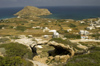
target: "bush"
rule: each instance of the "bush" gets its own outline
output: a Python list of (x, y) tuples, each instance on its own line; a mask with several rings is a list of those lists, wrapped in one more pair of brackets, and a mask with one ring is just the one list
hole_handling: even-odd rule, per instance
[(66, 65), (67, 66), (100, 66), (100, 48), (98, 47), (93, 48), (91, 51), (90, 49), (91, 53), (89, 54), (79, 55), (75, 56), (71, 59), (70, 59)]
[(68, 32), (65, 36), (65, 37), (71, 39), (69, 38), (80, 39), (80, 35), (73, 34), (69, 33)]
[(18, 56), (22, 58), (26, 55), (28, 55), (24, 58), (29, 58), (29, 56), (28, 56), (29, 54), (32, 59), (32, 52), (25, 46), (21, 44), (15, 43), (11, 43), (9, 44), (4, 44), (0, 45), (0, 47), (2, 47), (6, 49), (6, 56), (11, 57), (13, 57)]
[(5, 38), (0, 38), (0, 42), (5, 42), (10, 40), (11, 39)]
[(25, 31), (27, 27), (23, 26), (17, 26), (16, 30), (18, 30)]
[[(22, 57), (17, 56), (15, 57), (0, 57), (0, 66), (33, 66), (33, 64), (31, 62), (27, 61), (26, 60), (21, 58)], [(2, 60), (2, 61), (1, 62), (1, 60)]]
[(11, 30), (14, 26), (10, 26)]
[(77, 26), (73, 24), (71, 22), (69, 26), (69, 27), (73, 28)]
[(95, 39), (98, 39), (96, 40), (100, 39), (99, 36), (100, 38), (100, 34), (96, 33), (98, 34), (94, 34), (90, 36), (95, 37)]
[(27, 60), (24, 59), (32, 59), (33, 56), (31, 51), (25, 46), (21, 44), (15, 43), (11, 43), (9, 44), (4, 44), (0, 45), (0, 48), (2, 48), (2, 47), (6, 49), (6, 55), (4, 57), (0, 57), (0, 66), (33, 66), (33, 64)]
[(64, 40), (60, 38), (54, 38), (49, 41), (55, 41), (56, 42), (66, 44), (64, 45), (71, 44), (71, 43), (68, 39)]
[(0, 29), (2, 29), (2, 27), (7, 27), (7, 25), (0, 25)]

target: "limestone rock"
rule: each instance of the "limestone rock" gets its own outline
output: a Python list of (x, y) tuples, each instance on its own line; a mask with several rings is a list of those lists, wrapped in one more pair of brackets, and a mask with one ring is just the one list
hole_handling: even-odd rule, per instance
[(54, 60), (58, 62), (65, 62), (70, 58), (74, 56), (74, 52), (73, 47), (72, 49), (69, 45), (65, 46), (64, 44), (55, 42), (53, 41), (49, 42), (48, 43), (49, 46), (53, 46), (55, 49), (51, 51), (47, 52), (50, 54), (48, 55), (54, 56)]
[(65, 62), (71, 57), (68, 55), (62, 55), (64, 56), (60, 56), (60, 62)]
[[(64, 44), (55, 42), (53, 41), (49, 41), (51, 42), (47, 42), (46, 44), (42, 43), (44, 44), (40, 43), (42, 44), (37, 44), (33, 47), (36, 47), (38, 49), (36, 46), (40, 45), (38, 46), (42, 45), (47, 46), (52, 46), (52, 49), (50, 49), (48, 50), (48, 47), (47, 49), (48, 51), (46, 53), (50, 54), (49, 55), (49, 57), (47, 56), (42, 56), (42, 54), (41, 56), (42, 50), (40, 50), (41, 52), (39, 53), (38, 51), (40, 51), (38, 50), (35, 52), (38, 52), (38, 53), (38, 57), (37, 55), (35, 56), (34, 56), (33, 60), (37, 61), (42, 62), (44, 63), (45, 61), (48, 65), (49, 64), (56, 61), (57, 62), (61, 62), (62, 64), (62, 62), (66, 63), (66, 61), (70, 58), (74, 56), (74, 52), (73, 48), (68, 45), (66, 47)], [(43, 49), (45, 47), (41, 48)], [(53, 48), (53, 47), (54, 47), (55, 48)], [(44, 52), (45, 51), (43, 51), (43, 52)], [(39, 55), (40, 54), (40, 57)]]
[(49, 59), (52, 60), (55, 58), (52, 56), (50, 56)]
[(60, 60), (60, 56), (58, 55), (57, 56), (56, 55), (54, 59), (56, 60), (54, 61), (59, 61)]
[(40, 56), (36, 56), (32, 59), (35, 61), (39, 61), (37, 60), (40, 59)]
[[(74, 56), (74, 52), (73, 47), (72, 49), (69, 45), (65, 46), (64, 44), (54, 42), (54, 40), (52, 43), (52, 41), (47, 44), (51, 46), (52, 46), (56, 49), (50, 52), (53, 53), (53, 56), (55, 52), (55, 55), (70, 55), (70, 57), (73, 57)], [(51, 55), (52, 55), (52, 54), (51, 53)]]
[(84, 49), (88, 49), (88, 47), (80, 44), (76, 46), (79, 48)]
[(35, 61), (41, 62), (42, 63), (46, 63), (47, 57), (43, 57), (42, 59), (39, 55), (37, 56), (36, 56), (32, 59)]
[(0, 56), (4, 57), (2, 53), (0, 51)]

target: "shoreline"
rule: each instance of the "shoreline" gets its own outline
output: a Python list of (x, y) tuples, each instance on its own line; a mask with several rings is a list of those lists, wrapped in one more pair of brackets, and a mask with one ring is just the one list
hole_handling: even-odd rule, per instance
[(12, 18), (16, 18), (16, 16), (14, 17), (9, 17), (5, 18), (4, 16), (4, 18), (0, 18), (0, 20), (3, 20)]
[[(64, 19), (54, 18), (50, 18), (46, 17), (48, 18), (41, 16), (38, 17), (41, 18), (45, 19), (43, 18), (48, 19), (49, 19), (62, 20), (76, 20), (77, 21), (89, 19), (95, 19), (100, 17), (92, 18), (80, 19)], [(15, 17), (4, 18), (0, 18), (0, 20), (4, 20), (13, 18), (17, 18), (17, 16), (13, 16)], [(45, 15), (48, 16), (50, 15)]]
[[(38, 7), (41, 8), (45, 8), (49, 10), (52, 14), (53, 15), (42, 16), (40, 17), (51, 19), (67, 19), (80, 20), (87, 19), (98, 18), (100, 16), (99, 13), (100, 9), (99, 11), (98, 7), (96, 8), (86, 7), (88, 8), (82, 8), (74, 6), (73, 8), (73, 5), (70, 9), (70, 6), (64, 6), (64, 8), (63, 6), (59, 7), (61, 6), (57, 7)], [(14, 14), (21, 10), (22, 9), (24, 8), (22, 7), (14, 7), (12, 8), (1, 8), (1, 12), (0, 10), (1, 15), (0, 19), (9, 19), (9, 15), (10, 16), (12, 16), (10, 18), (13, 18), (14, 17), (13, 13)], [(8, 9), (8, 13), (6, 12)], [(94, 9), (94, 11), (90, 11), (93, 10)], [(62, 9), (61, 7), (62, 7), (63, 7)], [(75, 9), (76, 8), (78, 9)], [(79, 12), (81, 13), (78, 13)]]

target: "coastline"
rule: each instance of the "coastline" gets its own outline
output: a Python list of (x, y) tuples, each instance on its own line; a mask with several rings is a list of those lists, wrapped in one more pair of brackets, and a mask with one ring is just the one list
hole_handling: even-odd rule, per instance
[(1, 20), (13, 18), (16, 18), (16, 16), (14, 17), (9, 17), (5, 18), (7, 17), (1, 18), (0, 19)]
[[(98, 43), (96, 42), (100, 42), (100, 38), (97, 36), (100, 36), (100, 26), (97, 25), (100, 25), (100, 18), (91, 18), (79, 20), (69, 19), (61, 19), (43, 18), (37, 18), (42, 15), (46, 15), (48, 12), (46, 11), (42, 13), (41, 14), (42, 10), (41, 12), (39, 8), (37, 11), (36, 8), (34, 8), (31, 11), (32, 7), (31, 9), (28, 5), (28, 8), (26, 8), (16, 15), (14, 19), (14, 17), (10, 18), (7, 18), (3, 20), (0, 20), (0, 39), (1, 39), (0, 43), (6, 47), (6, 44), (5, 46), (6, 43), (8, 48), (9, 47), (8, 44), (14, 43), (10, 46), (12, 47), (10, 52), (10, 54), (14, 52), (16, 55), (16, 50), (17, 52), (21, 51), (19, 50), (21, 47), (22, 52), (24, 52), (26, 48), (19, 46), (21, 45), (26, 46), (29, 50), (31, 50), (30, 54), (29, 54), (26, 54), (30, 51), (26, 51), (26, 53), (23, 53), (23, 60), (24, 58), (28, 61), (32, 62), (34, 65), (43, 66), (48, 65), (53, 66), (57, 65), (56, 66), (62, 65), (61, 66), (66, 64), (67, 65), (68, 63), (71, 64), (74, 62), (70, 63), (68, 62), (72, 62), (68, 60), (73, 59), (79, 55), (78, 59), (85, 58), (85, 57), (89, 59), (91, 57), (85, 55), (94, 54), (90, 52), (94, 52), (95, 55), (97, 51), (96, 51), (90, 48), (96, 47), (94, 46), (99, 46), (100, 47)], [(17, 57), (19, 55), (20, 57), (20, 53), (19, 53), (15, 56)], [(86, 42), (90, 42), (90, 44), (89, 43), (84, 44)], [(91, 42), (91, 40), (93, 42), (93, 46)], [(100, 53), (98, 53), (97, 56), (100, 55)], [(28, 57), (28, 55), (30, 56), (30, 58), (26, 58)], [(6, 57), (3, 53), (2, 56), (4, 56)], [(17, 44), (21, 44), (19, 45), (17, 46), (16, 46)], [(92, 58), (94, 59), (94, 55)], [(85, 60), (82, 60), (85, 62), (86, 58)], [(37, 15), (34, 15), (35, 13)], [(15, 45), (14, 48), (13, 45)], [(15, 50), (15, 51), (12, 50), (16, 49)], [(77, 63), (80, 64), (82, 63)], [(34, 12), (34, 14), (32, 13)], [(54, 14), (53, 12), (52, 14)], [(8, 50), (9, 48), (8, 49), (5, 50)], [(30, 13), (32, 14), (29, 14)], [(37, 16), (38, 15), (40, 16)], [(95, 45), (94, 44), (95, 42)], [(18, 50), (17, 48), (18, 47)], [(15, 49), (12, 49), (13, 48)], [(92, 65), (92, 62), (91, 63)]]
[[(97, 8), (95, 7), (96, 8), (88, 7), (86, 9), (83, 7), (84, 8), (76, 7), (75, 5), (75, 8), (73, 7), (68, 6), (70, 7), (65, 6), (67, 7), (38, 7), (41, 8), (45, 8), (49, 10), (52, 14), (53, 15), (42, 16), (40, 16), (44, 18), (57, 19), (69, 19), (80, 20), (87, 19), (96, 18), (100, 17), (100, 13), (99, 15), (100, 12), (100, 8), (98, 6)], [(12, 14), (14, 14), (21, 10), (23, 7), (14, 7), (16, 8), (12, 7), (14, 8), (0, 8), (1, 12), (0, 10), (0, 16), (1, 14), (0, 19), (5, 19), (8, 18), (6, 19), (10, 18), (17, 17)]]

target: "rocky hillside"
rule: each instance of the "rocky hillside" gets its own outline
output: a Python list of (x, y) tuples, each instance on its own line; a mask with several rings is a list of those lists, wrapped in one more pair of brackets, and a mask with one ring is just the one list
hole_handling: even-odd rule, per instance
[(15, 15), (21, 17), (33, 17), (46, 15), (50, 15), (51, 14), (48, 9), (43, 9), (32, 6), (27, 6), (25, 7), (20, 11), (13, 15)]

